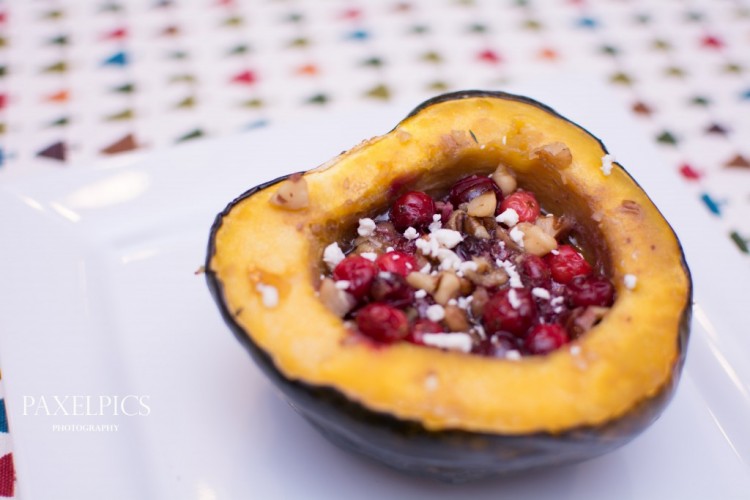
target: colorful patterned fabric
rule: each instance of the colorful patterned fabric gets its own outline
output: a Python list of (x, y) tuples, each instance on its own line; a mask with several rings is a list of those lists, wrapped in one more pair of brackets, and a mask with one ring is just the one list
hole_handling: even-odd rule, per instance
[[(33, 171), (70, 168), (131, 151), (148, 151), (273, 124), (303, 113), (324, 115), (360, 102), (420, 101), (430, 95), (465, 88), (495, 88), (530, 77), (554, 80), (557, 74), (580, 71), (609, 83), (623, 105), (629, 108), (665, 154), (664, 167), (677, 170), (697, 202), (710, 212), (739, 252), (750, 253), (750, 0), (392, 0), (330, 0), (323, 2), (293, 0), (0, 0), (0, 180)], [(0, 494), (12, 492), (3, 476), (8, 467), (0, 460)]]

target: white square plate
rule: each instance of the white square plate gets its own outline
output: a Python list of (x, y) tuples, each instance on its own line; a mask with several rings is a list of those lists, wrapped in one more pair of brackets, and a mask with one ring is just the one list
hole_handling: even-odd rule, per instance
[[(69, 499), (410, 498), (614, 498), (748, 498), (750, 494), (750, 341), (745, 312), (750, 294), (748, 269), (674, 173), (660, 163), (658, 153), (606, 90), (591, 83), (561, 80), (554, 85), (527, 85), (519, 91), (537, 98), (598, 134), (653, 198), (681, 236), (694, 275), (697, 304), (689, 356), (679, 392), (661, 419), (634, 442), (611, 454), (583, 464), (519, 477), (451, 487), (400, 474), (332, 447), (279, 399), (221, 320), (202, 278), (193, 273), (203, 262), (209, 227), (215, 214), (245, 189), (288, 172), (308, 169), (365, 138), (388, 131), (411, 106), (372, 109), (289, 124), (219, 140), (202, 142), (146, 157), (131, 156), (94, 168), (86, 168), (21, 180), (0, 188), (0, 257), (4, 265), (0, 285), (0, 352), (20, 495), (28, 500)], [(100, 410), (101, 400), (120, 402)], [(60, 408), (53, 400), (69, 396)]]

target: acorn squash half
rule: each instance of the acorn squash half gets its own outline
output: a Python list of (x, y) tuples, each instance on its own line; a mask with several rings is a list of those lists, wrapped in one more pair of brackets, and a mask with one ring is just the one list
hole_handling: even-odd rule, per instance
[[(607, 152), (601, 142), (585, 130), (534, 100), (501, 92), (467, 91), (442, 95), (423, 103), (387, 134), (367, 140), (321, 166), (304, 173), (308, 200), (294, 211), (271, 202), (285, 177), (250, 189), (228, 205), (211, 228), (206, 266), (207, 282), (225, 320), (269, 378), (282, 390), (290, 404), (333, 442), (402, 470), (454, 482), (587, 459), (617, 448), (637, 435), (658, 417), (675, 390), (685, 356), (691, 312), (691, 280), (678, 239), (655, 205), (621, 166), (615, 163), (609, 172)], [(617, 301), (603, 321), (574, 342), (575, 347), (513, 361), (432, 349), (403, 342), (381, 347), (365, 342), (353, 342), (342, 320), (324, 307), (317, 295), (324, 246), (353, 237), (359, 218), (380, 213), (405, 190), (439, 192), (469, 173), (491, 173), (500, 162), (513, 167), (521, 187), (535, 192), (543, 207), (556, 214), (570, 214), (578, 221), (576, 237), (590, 260), (605, 271), (615, 285)], [(545, 146), (563, 143), (572, 153), (572, 163), (560, 166)], [(625, 287), (626, 275), (636, 276), (637, 286)]]

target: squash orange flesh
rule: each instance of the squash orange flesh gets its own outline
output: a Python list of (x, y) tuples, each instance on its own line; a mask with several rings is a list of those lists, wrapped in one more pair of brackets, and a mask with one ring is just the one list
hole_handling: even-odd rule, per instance
[[(511, 99), (478, 97), (436, 103), (403, 121), (393, 131), (364, 143), (305, 175), (311, 203), (306, 210), (291, 212), (270, 204), (274, 185), (239, 202), (225, 217), (215, 237), (215, 251), (208, 268), (222, 284), (225, 304), (237, 323), (288, 379), (333, 388), (370, 409), (421, 423), (429, 430), (451, 429), (502, 434), (525, 434), (538, 431), (557, 432), (616, 419), (669, 384), (680, 355), (678, 342), (684, 310), (689, 306), (690, 285), (679, 244), (670, 227), (640, 187), (616, 164), (608, 177), (600, 169), (605, 151), (596, 139), (579, 127), (537, 106)], [(342, 320), (326, 310), (316, 293), (323, 247), (351, 236), (358, 218), (383, 211), (396, 196), (395, 186), (429, 190), (444, 188), (466, 174), (492, 171), (501, 160), (517, 172), (521, 186), (534, 191), (544, 207), (556, 214), (572, 214), (584, 228), (581, 238), (605, 267), (616, 288), (617, 300), (604, 321), (569, 346), (547, 356), (528, 357), (514, 361), (449, 352), (402, 343), (380, 348), (353, 341)], [(532, 150), (559, 141), (572, 151), (573, 163), (563, 171), (534, 157)], [(274, 285), (279, 292), (278, 305), (264, 306), (257, 284)], [(638, 277), (635, 289), (623, 286), (626, 273)]]

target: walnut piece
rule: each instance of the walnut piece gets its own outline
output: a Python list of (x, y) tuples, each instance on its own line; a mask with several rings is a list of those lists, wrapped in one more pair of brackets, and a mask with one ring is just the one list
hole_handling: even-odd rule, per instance
[(512, 171), (505, 165), (501, 163), (497, 167), (495, 171), (491, 176), (493, 180), (498, 186), (504, 196), (507, 196), (516, 190), (517, 186), (517, 181)]
[(495, 194), (492, 190), (482, 194), (473, 199), (468, 203), (467, 212), (469, 216), (476, 217), (488, 217), (494, 215), (497, 204), (497, 199)]
[(321, 301), (328, 309), (339, 317), (344, 317), (356, 304), (356, 299), (350, 294), (336, 287), (335, 283), (331, 278), (327, 278), (322, 281), (319, 291), (319, 296)]

